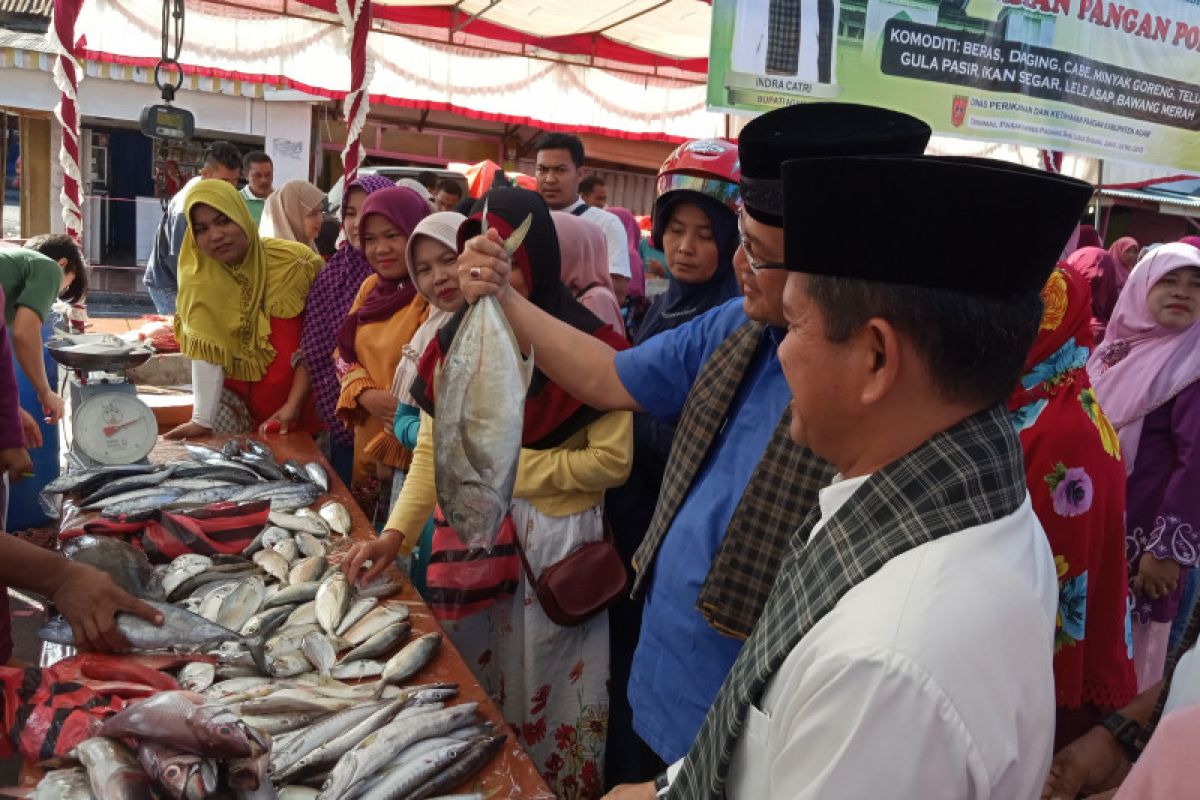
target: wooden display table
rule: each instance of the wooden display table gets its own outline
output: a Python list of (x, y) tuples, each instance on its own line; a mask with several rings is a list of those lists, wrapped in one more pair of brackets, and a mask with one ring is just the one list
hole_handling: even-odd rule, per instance
[[(520, 798), (524, 800), (553, 800), (553, 795), (522, 748), (515, 741), (501, 714), (453, 645), (449, 637), (445, 637), (437, 656), (427, 668), (410, 679), (409, 683), (452, 682), (460, 686), (457, 702), (478, 702), (480, 716), (491, 721), (497, 731), (509, 732), (509, 738), (502, 749), (483, 770), (457, 792), (477, 791), (490, 800), (502, 798)], [(302, 434), (255, 436), (270, 448), (279, 462), (292, 458), (302, 463), (317, 461), (325, 467), (330, 479), (330, 495), (349, 509), (353, 524), (350, 540), (343, 541), (335, 533), (331, 541), (330, 563), (339, 563), (352, 540), (372, 540), (376, 533), (352, 498), (348, 489), (338, 478), (311, 438)], [(403, 589), (386, 600), (406, 603), (411, 610), (412, 638), (441, 628), (413, 586), (405, 579)], [(164, 462), (189, 458), (181, 444), (160, 439), (150, 456), (151, 462)], [(23, 770), (23, 783), (36, 782), (39, 770), (33, 769)], [(226, 437), (213, 437), (196, 442), (219, 447)]]

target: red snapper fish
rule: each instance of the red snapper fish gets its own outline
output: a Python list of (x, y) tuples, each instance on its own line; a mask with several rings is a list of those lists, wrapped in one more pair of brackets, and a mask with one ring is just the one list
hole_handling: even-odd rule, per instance
[(202, 756), (228, 759), (249, 757), (252, 753), (251, 737), (240, 718), (224, 706), (206, 705), (203, 696), (185, 691), (164, 692), (136, 702), (104, 721), (100, 729), (101, 736), (147, 738)]

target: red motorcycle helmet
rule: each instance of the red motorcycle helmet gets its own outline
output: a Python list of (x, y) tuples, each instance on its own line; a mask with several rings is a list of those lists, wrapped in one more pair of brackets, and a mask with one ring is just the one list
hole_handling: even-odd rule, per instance
[(698, 139), (685, 142), (669, 155), (660, 168), (657, 178), (652, 231), (655, 246), (661, 248), (662, 234), (666, 223), (663, 212), (664, 207), (678, 199), (677, 192), (694, 192), (715, 200), (736, 215), (741, 207), (740, 185), (741, 169), (737, 145), (724, 139)]

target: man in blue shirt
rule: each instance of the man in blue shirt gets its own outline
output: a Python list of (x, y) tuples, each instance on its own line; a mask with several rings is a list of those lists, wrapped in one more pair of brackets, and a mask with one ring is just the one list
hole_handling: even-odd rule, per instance
[(242, 162), (241, 155), (235, 146), (226, 141), (212, 142), (205, 150), (204, 162), (199, 175), (191, 179), (172, 198), (164, 211), (147, 263), (144, 282), (159, 314), (174, 314), (178, 287), (178, 261), (187, 226), (184, 208), (188, 191), (202, 179), (224, 180), (236, 187), (241, 176)]
[(784, 273), (780, 166), (784, 160), (837, 155), (922, 152), (930, 134), (928, 126), (906, 115), (848, 104), (808, 104), (772, 111), (745, 127), (740, 142), (743, 200), (742, 245), (734, 259), (744, 296), (619, 354), (600, 341), (569, 328), (507, 289), (508, 266), (496, 237), (472, 239), (459, 262), (462, 290), (470, 301), (487, 292), (497, 295), (523, 348), (533, 347), (540, 370), (579, 399), (598, 409), (644, 410), (678, 427), (655, 517), (633, 564), (639, 573), (634, 593), (645, 591), (643, 623), (628, 690), (636, 732), (651, 753), (610, 755), (630, 761), (621, 781), (647, 780), (687, 752), (711, 703), (752, 628), (775, 576), (781, 547), (814, 505), (819, 482), (833, 474), (807, 450), (791, 444), (787, 434), (790, 395), (775, 352), (785, 328), (781, 307)]

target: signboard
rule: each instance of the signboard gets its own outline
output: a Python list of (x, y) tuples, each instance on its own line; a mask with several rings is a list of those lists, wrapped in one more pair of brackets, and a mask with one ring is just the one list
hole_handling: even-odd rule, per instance
[(713, 109), (753, 112), (807, 100), (837, 100), (889, 107), (919, 116), (941, 134), (1034, 146), (1200, 173), (1200, 0), (714, 0), (708, 102)]

